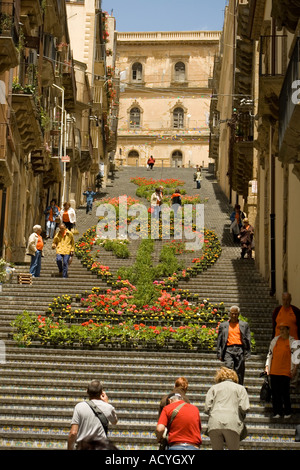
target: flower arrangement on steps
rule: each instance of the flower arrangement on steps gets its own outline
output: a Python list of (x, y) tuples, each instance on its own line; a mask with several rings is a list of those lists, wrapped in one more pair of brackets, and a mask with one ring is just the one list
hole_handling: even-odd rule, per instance
[(109, 267), (97, 261), (100, 248), (112, 250), (116, 256), (129, 257), (128, 243), (123, 240), (105, 241), (96, 239), (96, 227), (91, 227), (76, 243), (75, 253), (84, 265), (107, 283), (111, 288), (95, 288), (90, 292), (78, 294), (74, 299), (67, 295), (54, 299), (44, 316), (25, 311), (14, 320), (13, 327), (17, 329), (14, 338), (19, 345), (27, 346), (40, 344), (61, 347), (97, 348), (101, 347), (148, 348), (203, 350), (210, 350), (215, 347), (219, 323), (226, 318), (226, 312), (223, 304), (213, 305), (207, 300), (200, 300), (198, 296), (185, 289), (177, 289), (178, 281), (197, 275), (216, 262), (221, 253), (221, 246), (215, 233), (209, 229), (204, 231), (203, 249), (199, 255), (192, 260), (192, 266), (183, 268), (175, 256), (184, 250), (182, 245), (171, 242), (162, 247), (160, 260), (157, 266), (152, 266), (152, 255), (155, 241), (149, 238), (142, 240), (137, 253), (135, 264), (130, 268), (121, 268), (114, 276), (110, 271)]

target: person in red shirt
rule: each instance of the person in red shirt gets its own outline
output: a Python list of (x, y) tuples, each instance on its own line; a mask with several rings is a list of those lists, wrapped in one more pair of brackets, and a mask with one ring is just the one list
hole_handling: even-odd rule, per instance
[[(156, 434), (158, 442), (160, 442), (164, 434), (165, 428), (168, 428), (168, 450), (195, 450), (199, 449), (202, 442), (201, 437), (201, 422), (199, 410), (196, 406), (185, 402), (181, 394), (172, 392), (168, 396), (168, 404), (163, 409), (159, 417), (156, 429)], [(179, 406), (180, 408), (170, 424), (172, 414)]]

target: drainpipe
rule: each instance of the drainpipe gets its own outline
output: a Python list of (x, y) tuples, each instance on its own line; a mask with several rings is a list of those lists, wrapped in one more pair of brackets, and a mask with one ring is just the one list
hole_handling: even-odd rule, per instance
[(6, 187), (3, 186), (1, 189), (2, 189), (2, 198), (1, 211), (0, 230), (0, 256), (2, 259), (3, 255), (3, 251), (4, 235), (4, 230), (6, 206)]
[[(276, 290), (276, 255), (275, 224), (275, 156), (272, 150), (274, 134), (275, 132), (273, 125), (271, 128), (271, 140), (270, 144), (271, 148), (270, 189), (270, 258), (270, 277), (271, 282), (270, 295), (274, 297)], [(272, 72), (275, 77), (275, 60), (276, 55), (275, 53), (276, 41), (275, 37), (276, 31), (275, 23), (273, 19), (272, 30)]]
[[(275, 239), (275, 157), (273, 153), (271, 153), (270, 184), (270, 244), (270, 254), (271, 258), (270, 263), (271, 273), (270, 271), (271, 279), (271, 286), (270, 295), (273, 296), (276, 291), (276, 277), (275, 244), (276, 246)], [(271, 137), (273, 141), (274, 129), (272, 128), (271, 133)]]

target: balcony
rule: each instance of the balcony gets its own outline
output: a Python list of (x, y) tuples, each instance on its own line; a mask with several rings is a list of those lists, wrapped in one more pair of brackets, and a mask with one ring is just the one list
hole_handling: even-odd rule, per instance
[(91, 166), (92, 162), (93, 154), (93, 148), (92, 141), (91, 137), (89, 133), (85, 131), (81, 131), (81, 156), (80, 161), (78, 165), (82, 173), (89, 170)]
[(299, 88), (300, 72), (300, 39), (298, 36), (287, 70), (279, 99), (279, 159), (285, 163), (292, 163), (296, 164), (295, 169), (297, 174), (300, 162), (299, 154), (300, 132), (299, 126), (300, 114)]
[(32, 30), (42, 25), (42, 13), (41, 4), (40, 0), (21, 0), (21, 16), (20, 18), (22, 23), (26, 25), (27, 24), (29, 25), (29, 29)]
[(62, 85), (65, 90), (64, 96), (65, 102), (65, 108), (69, 113), (74, 111), (76, 106), (76, 96), (77, 92), (76, 85), (76, 81), (73, 60), (72, 56), (70, 59), (65, 62), (62, 67)]
[(273, 0), (272, 5), (272, 17), (276, 20), (277, 26), (281, 29), (285, 26), (290, 32), (295, 32), (297, 27), (300, 15), (300, 6), (298, 0)]
[(28, 153), (41, 148), (43, 143), (41, 128), (33, 95), (24, 93), (21, 89), (20, 93), (12, 92), (12, 106), (14, 111), (23, 149)]
[(31, 167), (34, 174), (36, 176), (45, 171), (46, 167), (46, 162), (47, 158), (46, 154), (43, 149), (39, 149), (37, 150), (33, 150), (31, 153)]
[(18, 27), (17, 16), (14, 9), (14, 5), (11, 3), (1, 2), (0, 5), (0, 73), (7, 71), (11, 68), (13, 68), (17, 66), (19, 62), (18, 53), (16, 47), (18, 40)]
[(248, 186), (249, 182), (252, 178), (253, 168), (253, 118), (251, 115), (251, 108), (244, 111), (239, 110), (233, 117), (228, 125), (231, 127), (231, 134), (229, 150), (230, 170), (229, 170), (232, 189), (242, 196), (246, 199), (248, 194)]
[(259, 79), (260, 97), (259, 103), (260, 103), (258, 112), (262, 116), (270, 116), (275, 119), (278, 120), (279, 104), (279, 96), (283, 82), (286, 69), (287, 55), (287, 35), (282, 35), (280, 36), (261, 36), (260, 41)]
[(51, 86), (55, 81), (55, 72), (56, 50), (53, 36), (49, 34), (44, 34), (44, 49), (43, 54), (44, 52), (41, 74), (42, 86), (44, 87)]

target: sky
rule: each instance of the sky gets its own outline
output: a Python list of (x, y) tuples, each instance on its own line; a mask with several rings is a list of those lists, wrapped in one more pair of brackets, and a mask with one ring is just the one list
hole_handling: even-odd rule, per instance
[(102, 10), (107, 11), (110, 15), (112, 10), (116, 21), (116, 30), (120, 32), (153, 31), (179, 31), (222, 30), (224, 17), (224, 11), (225, 7), (228, 2), (227, 0), (102, 0)]

